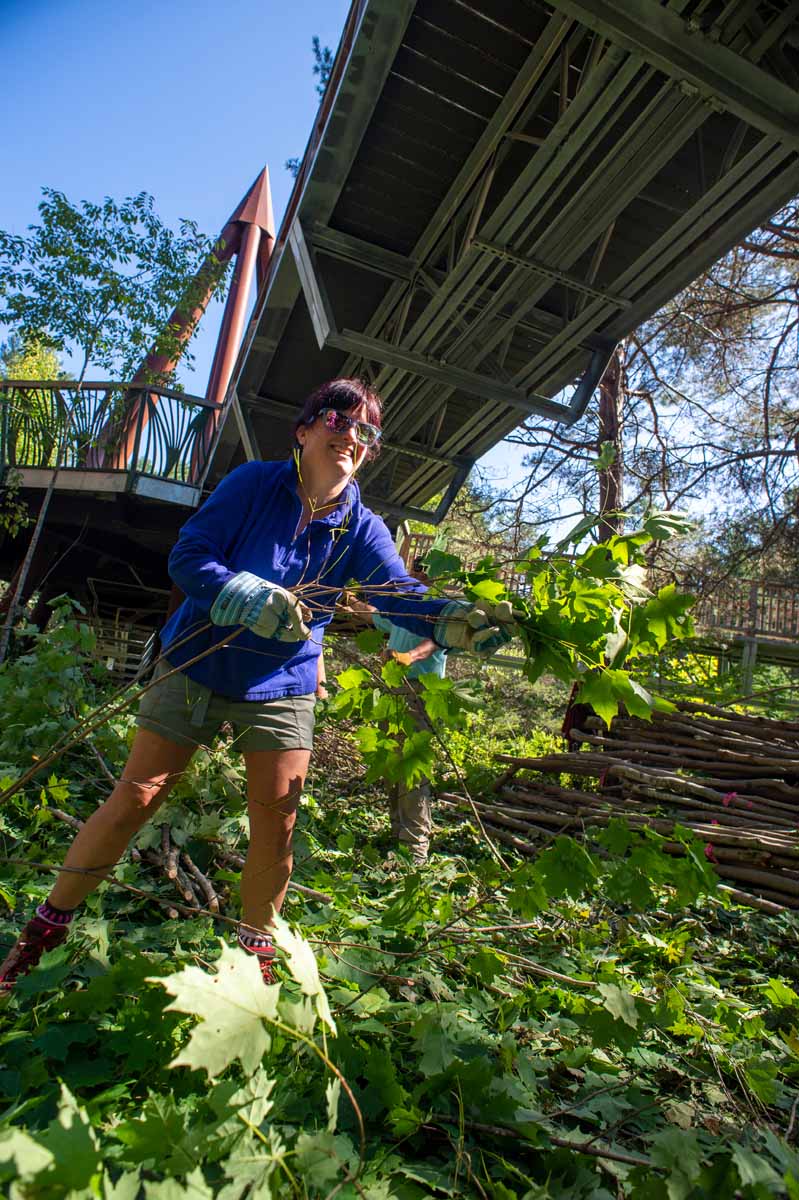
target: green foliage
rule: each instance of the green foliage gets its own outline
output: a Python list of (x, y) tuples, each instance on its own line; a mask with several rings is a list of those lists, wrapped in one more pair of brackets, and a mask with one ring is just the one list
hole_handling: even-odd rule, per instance
[[(319, 36), (314, 35), (312, 39), (313, 75), (317, 78), (316, 91), (320, 99), (324, 97), (332, 71), (334, 60), (334, 54), (328, 46), (322, 47)], [(292, 157), (285, 161), (285, 167), (295, 179), (298, 174), (301, 162), (298, 157)]]
[[(474, 771), (491, 763), (495, 749), (520, 749), (508, 685), (497, 687), (489, 669), (478, 682), (430, 677), (412, 689), (400, 664), (364, 659), (338, 672), (331, 713), (350, 723), (367, 763), (366, 777), (341, 787), (339, 723), (322, 727), (335, 746), (301, 803), (295, 846), (299, 879), (329, 901), (291, 893), (275, 936), (282, 953), (280, 982), (266, 987), (253, 957), (230, 947), (209, 918), (164, 922), (143, 899), (104, 883), (88, 902), (89, 918), (19, 986), (0, 1016), (0, 1182), (13, 1200), (326, 1198), (408, 1200), (437, 1196), (539, 1200), (697, 1200), (740, 1193), (744, 1200), (798, 1194), (799, 1156), (786, 1139), (799, 1073), (799, 998), (795, 986), (796, 918), (768, 918), (724, 904), (702, 846), (688, 831), (675, 830), (684, 856), (666, 854), (662, 837), (616, 820), (580, 841), (555, 835), (535, 858), (500, 867), (470, 827), (440, 828), (432, 864), (420, 870), (382, 860), (382, 781)], [(0, 697), (11, 726), (0, 734), (3, 771), (13, 777), (51, 742), (70, 732), (98, 698), (99, 681), (87, 664), (92, 636), (66, 604), (52, 629), (0, 671)], [(34, 864), (61, 860), (69, 834), (47, 814), (54, 804), (85, 815), (99, 799), (95, 749), (113, 763), (123, 759), (131, 718), (117, 714), (94, 746), (79, 746), (14, 797), (3, 814), (1, 888), (20, 911), (0, 922), (6, 943), (46, 884)], [(225, 744), (197, 756), (158, 817), (213, 877), (233, 915), (235, 872), (212, 866), (220, 840), (242, 850), (246, 828), (241, 766)], [(601, 562), (633, 567), (643, 541), (629, 536), (591, 566), (555, 557), (572, 582), (551, 584), (563, 602), (560, 628), (603, 623)], [(616, 659), (598, 673), (632, 704), (639, 693)], [(121, 865), (117, 877), (165, 897), (168, 885)], [(640, 639), (656, 639), (672, 608), (668, 595)], [(497, 582), (487, 561), (462, 582), (472, 590)], [(527, 734), (530, 746), (550, 748), (551, 734)], [(624, 574), (612, 582), (628, 604)], [(515, 699), (529, 713), (531, 687)], [(138, 844), (158, 841), (150, 827)], [(502, 707), (508, 723), (491, 724)]]
[[(439, 586), (460, 589), (470, 601), (511, 602), (524, 657), (523, 674), (532, 683), (549, 674), (566, 683), (580, 683), (578, 700), (590, 704), (608, 725), (622, 704), (631, 715), (648, 718), (654, 707), (668, 707), (668, 702), (654, 697), (633, 675), (625, 664), (648, 658), (694, 632), (688, 614), (693, 600), (669, 584), (652, 596), (643, 584), (646, 572), (644, 551), (650, 544), (685, 532), (688, 523), (678, 513), (648, 513), (639, 529), (578, 550), (599, 522), (597, 517), (585, 517), (551, 552), (545, 552), (545, 539), (540, 539), (515, 559), (514, 568), (527, 585), (509, 592), (503, 566), (487, 555), (470, 570), (462, 570), (460, 558), (434, 545), (426, 555), (426, 570)], [(338, 690), (329, 707), (334, 716), (359, 721), (358, 745), (368, 765), (368, 783), (383, 777), (410, 787), (434, 770), (433, 743), (449, 742), (451, 730), (463, 729), (477, 696), (473, 687), (425, 676), (417, 693), (404, 680), (404, 670), (394, 661), (381, 668), (351, 667), (337, 675)], [(370, 632), (359, 640), (359, 648), (365, 655), (375, 648)]]
[(24, 341), (18, 336), (12, 335), (6, 343), (0, 345), (0, 379), (54, 381), (65, 378), (58, 355), (39, 335), (32, 334)]
[[(225, 272), (213, 258), (214, 243), (199, 233), (194, 223), (183, 220), (177, 234), (165, 226), (155, 212), (153, 198), (143, 192), (118, 204), (108, 197), (98, 204), (85, 201), (75, 204), (57, 190), (45, 188), (39, 205), (40, 225), (32, 225), (24, 238), (0, 231), (0, 318), (11, 327), (20, 344), (77, 356), (79, 378), (83, 378), (89, 364), (120, 379), (130, 379), (152, 348), (167, 364), (177, 356), (181, 346), (179, 331), (169, 319), (175, 308), (190, 314), (206, 295), (221, 288)], [(164, 373), (154, 376), (152, 382), (162, 382)], [(184, 362), (191, 362), (191, 353), (184, 351)]]
[[(235, 1200), (339, 1196), (421, 1200), (429, 1196), (549, 1197), (553, 1200), (670, 1197), (795, 1195), (799, 1155), (775, 1130), (787, 1129), (796, 1086), (799, 1010), (794, 971), (796, 923), (722, 906), (701, 850), (680, 860), (664, 853), (661, 839), (616, 822), (584, 844), (560, 836), (537, 858), (502, 870), (463, 829), (439, 829), (440, 851), (426, 870), (405, 872), (381, 864), (382, 807), (362, 782), (345, 795), (333, 790), (330, 768), (320, 768), (300, 809), (296, 852), (301, 881), (332, 896), (329, 904), (292, 894), (276, 937), (284, 955), (280, 984), (265, 988), (252, 958), (229, 946), (209, 919), (165, 921), (145, 902), (104, 884), (65, 947), (48, 956), (0, 1012), (0, 1187), (14, 1200), (197, 1198)], [(219, 835), (234, 843), (243, 838), (241, 769), (224, 745), (199, 761), (164, 815), (201, 863)], [(45, 774), (3, 813), (5, 854), (35, 862), (59, 861), (71, 834), (43, 816), (51, 796), (70, 811), (85, 812), (97, 799), (88, 752)], [(53, 688), (52, 705), (78, 711), (95, 697), (95, 679), (56, 681), (54, 653), (82, 661), (79, 620), (63, 611), (52, 646), (35, 642), (27, 666), (30, 685)], [(0, 920), (5, 943), (45, 884), (35, 869), (5, 866), (0, 881), (19, 896), (20, 914)], [(118, 760), (124, 751), (129, 719), (117, 716), (105, 733), (104, 753)], [(2, 743), (8, 772), (28, 765), (30, 753), (20, 733)], [(119, 877), (164, 895), (166, 883), (122, 867)], [(0, 676), (4, 705), (23, 678), (13, 662)], [(479, 740), (485, 703), (457, 736)], [(640, 1166), (602, 1157), (602, 1151), (632, 1155)]]

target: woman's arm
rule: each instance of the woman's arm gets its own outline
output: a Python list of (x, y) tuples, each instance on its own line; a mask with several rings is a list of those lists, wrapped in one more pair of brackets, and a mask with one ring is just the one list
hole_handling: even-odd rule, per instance
[(393, 623), (423, 638), (430, 638), (438, 616), (447, 603), (446, 599), (428, 597), (428, 588), (409, 574), (382, 520), (368, 510), (364, 510), (362, 520), (356, 532), (351, 574), (359, 581), (361, 593), (369, 604)]
[(210, 610), (221, 589), (236, 573), (229, 564), (229, 557), (239, 532), (248, 519), (258, 490), (261, 463), (246, 463), (223, 479), (198, 511), (182, 528), (169, 558), (169, 574), (184, 593)]

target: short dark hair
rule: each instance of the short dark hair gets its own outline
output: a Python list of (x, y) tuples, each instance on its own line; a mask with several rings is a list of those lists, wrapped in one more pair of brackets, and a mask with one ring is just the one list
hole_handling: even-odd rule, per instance
[[(340, 378), (326, 382), (309, 395), (305, 401), (301, 412), (294, 424), (293, 431), (295, 438), (299, 428), (313, 424), (322, 409), (328, 408), (346, 412), (363, 404), (366, 405), (366, 420), (380, 430), (382, 421), (382, 402), (378, 393), (362, 380), (355, 378)], [(373, 458), (379, 450), (379, 440), (375, 445), (368, 448), (365, 458)]]

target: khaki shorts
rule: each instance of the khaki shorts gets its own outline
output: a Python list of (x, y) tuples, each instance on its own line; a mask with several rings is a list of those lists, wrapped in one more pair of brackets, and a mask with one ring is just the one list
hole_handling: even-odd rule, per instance
[[(162, 682), (156, 682), (142, 697), (137, 717), (138, 726), (152, 731), (177, 744), (197, 746), (210, 744), (224, 722), (229, 722), (234, 732), (233, 748), (243, 753), (265, 750), (313, 749), (315, 695), (290, 696), (254, 701), (238, 701), (217, 693), (178, 671)], [(163, 659), (154, 670), (155, 681), (173, 668)]]

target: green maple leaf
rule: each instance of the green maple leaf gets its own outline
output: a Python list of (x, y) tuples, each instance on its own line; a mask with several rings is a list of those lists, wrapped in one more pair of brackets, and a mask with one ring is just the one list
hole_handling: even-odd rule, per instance
[(450, 679), (442, 678), (432, 674), (419, 676), (423, 689), (422, 698), (426, 712), (431, 721), (440, 720), (452, 728), (461, 722), (465, 715), (463, 711), (463, 699), (456, 691), (457, 684)]
[(777, 1093), (776, 1079), (778, 1071), (776, 1063), (764, 1058), (752, 1057), (744, 1063), (743, 1072), (747, 1083), (749, 1087), (763, 1104), (770, 1105), (776, 1101)]
[[(22, 1130), (15, 1128), (0, 1131), (0, 1164), (14, 1164), (17, 1179), (24, 1181), (29, 1181), (50, 1166), (55, 1158), (51, 1151)], [(8, 1178), (7, 1171), (0, 1166), (0, 1178)]]
[(735, 1144), (732, 1148), (732, 1157), (739, 1175), (742, 1186), (752, 1186), (763, 1185), (771, 1192), (778, 1194), (779, 1186), (782, 1182), (781, 1177), (768, 1160), (740, 1144)]
[(653, 1163), (668, 1172), (666, 1186), (669, 1200), (686, 1200), (692, 1191), (701, 1169), (701, 1154), (697, 1138), (693, 1132), (671, 1128), (657, 1134), (652, 1142), (651, 1155)]
[(139, 1171), (131, 1172), (126, 1172), (113, 1183), (106, 1174), (103, 1180), (102, 1200), (137, 1200), (141, 1192), (141, 1180)]
[(612, 984), (600, 983), (597, 988), (603, 999), (603, 1005), (615, 1019), (623, 1021), (632, 1028), (636, 1028), (638, 1024), (638, 1015), (633, 996), (629, 993)]
[(390, 659), (381, 667), (381, 677), (388, 687), (396, 688), (401, 686), (407, 673), (407, 667), (402, 664), (395, 659)]
[(790, 1008), (799, 1005), (799, 994), (782, 980), (770, 977), (766, 985), (761, 985), (761, 989), (765, 998), (778, 1008)]
[(654, 510), (647, 514), (644, 521), (643, 529), (652, 540), (667, 540), (675, 536), (685, 536), (695, 529), (697, 525), (684, 514), (672, 511), (662, 511)]
[(336, 676), (336, 682), (342, 689), (347, 690), (360, 687), (371, 679), (370, 673), (365, 668), (351, 667)]
[(694, 602), (694, 597), (677, 591), (675, 585), (669, 584), (659, 590), (655, 596), (633, 611), (632, 626), (639, 641), (652, 643), (656, 649), (661, 649), (671, 640), (680, 639), (691, 635), (693, 627), (687, 613)]
[(600, 452), (598, 456), (592, 463), (593, 468), (598, 472), (606, 471), (616, 460), (617, 456), (617, 449), (615, 445), (612, 441), (603, 441), (600, 446)]
[(270, 1125), (263, 1133), (267, 1146), (260, 1140), (240, 1141), (223, 1164), (226, 1179), (235, 1181), (218, 1193), (218, 1200), (241, 1200), (245, 1197), (264, 1198), (271, 1196), (268, 1181), (287, 1150), (278, 1132)]
[[(162, 1155), (165, 1147), (179, 1148), (186, 1131), (186, 1115), (179, 1111), (172, 1096), (151, 1095), (145, 1103), (141, 1119), (124, 1121), (115, 1127), (114, 1134), (127, 1148), (126, 1161), (140, 1163), (152, 1159), (159, 1159), (159, 1165), (163, 1165)], [(194, 1162), (184, 1160), (177, 1169), (193, 1166)]]
[(273, 937), (276, 944), (285, 954), (285, 964), (305, 995), (313, 1000), (319, 1017), (335, 1035), (337, 1031), (321, 981), (315, 956), (308, 942), (298, 934), (294, 933), (286, 922), (277, 913), (274, 918)]
[(470, 598), (481, 599), (494, 603), (507, 596), (507, 590), (505, 584), (499, 580), (489, 579), (484, 579), (468, 586), (467, 590)]
[(592, 580), (574, 579), (564, 598), (572, 613), (576, 616), (603, 616), (607, 613), (609, 605), (609, 593), (606, 587), (599, 586)]
[(175, 1179), (146, 1183), (144, 1191), (145, 1200), (213, 1200), (214, 1193), (205, 1180), (201, 1169), (198, 1167), (186, 1177), (185, 1183), (180, 1183)]
[(56, 1182), (67, 1190), (86, 1188), (97, 1171), (101, 1161), (97, 1138), (85, 1111), (80, 1108), (68, 1088), (62, 1084), (58, 1114), (42, 1137), (42, 1143), (46, 1150), (50, 1151), (55, 1161), (42, 1182)]
[(216, 1077), (237, 1058), (248, 1074), (254, 1071), (269, 1048), (270, 1038), (263, 1021), (276, 1019), (280, 984), (265, 987), (256, 956), (222, 943), (215, 975), (191, 965), (172, 975), (148, 980), (165, 988), (175, 999), (165, 1008), (198, 1016), (201, 1022), (193, 1029), (189, 1043), (171, 1063), (172, 1067), (185, 1066), (206, 1071), (210, 1079)]
[(651, 719), (651, 714), (654, 703), (652, 695), (639, 683), (629, 676), (628, 672), (618, 669), (605, 671), (615, 695), (624, 703), (630, 715), (648, 720)]
[(461, 559), (457, 556), (435, 549), (430, 549), (425, 557), (425, 572), (430, 579), (434, 579), (459, 572), (461, 568)]
[(296, 1162), (304, 1181), (325, 1194), (341, 1176), (342, 1170), (352, 1166), (357, 1159), (352, 1142), (346, 1135), (335, 1135), (327, 1130), (312, 1134), (301, 1132), (295, 1146)]
[(590, 854), (577, 842), (571, 837), (559, 836), (551, 847), (544, 851), (537, 860), (534, 869), (549, 896), (559, 897), (565, 895), (579, 897), (597, 877), (597, 867)]
[(360, 651), (365, 654), (378, 653), (382, 647), (385, 640), (385, 636), (379, 629), (363, 629), (355, 638), (356, 643)]
[(585, 678), (580, 688), (577, 698), (578, 703), (590, 704), (608, 726), (618, 711), (619, 704), (607, 671), (600, 673), (594, 673)]
[(428, 777), (433, 772), (435, 765), (435, 756), (432, 746), (432, 735), (426, 731), (419, 731), (406, 737), (402, 746), (401, 752), (386, 763), (386, 777), (393, 782), (401, 782), (410, 788), (414, 786), (421, 780)]

